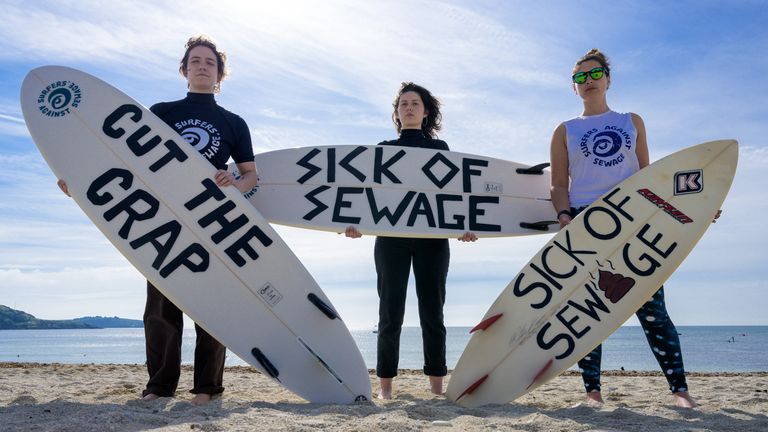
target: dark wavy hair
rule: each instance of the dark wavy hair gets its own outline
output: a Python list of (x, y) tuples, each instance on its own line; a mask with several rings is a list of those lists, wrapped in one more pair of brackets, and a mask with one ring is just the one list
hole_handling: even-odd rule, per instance
[(392, 119), (398, 134), (402, 131), (402, 125), (397, 116), (397, 110), (402, 94), (411, 91), (418, 93), (420, 96), (426, 112), (427, 116), (422, 123), (421, 129), (425, 136), (432, 138), (437, 138), (437, 131), (441, 130), (442, 126), (442, 116), (440, 110), (441, 103), (437, 98), (433, 96), (429, 90), (412, 82), (402, 82), (393, 103), (393, 108)]
[(202, 46), (210, 48), (214, 52), (217, 59), (217, 82), (214, 88), (214, 92), (218, 93), (220, 90), (220, 84), (228, 74), (228, 70), (226, 68), (226, 63), (227, 57), (225, 52), (218, 50), (215, 42), (207, 36), (203, 35), (197, 35), (189, 38), (185, 46), (186, 49), (183, 57), (180, 62), (179, 72), (184, 76), (187, 70), (190, 51), (197, 46)]

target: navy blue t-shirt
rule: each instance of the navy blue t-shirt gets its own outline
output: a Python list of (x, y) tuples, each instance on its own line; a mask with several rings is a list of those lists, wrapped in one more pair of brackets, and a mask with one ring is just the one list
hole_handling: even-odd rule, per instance
[(197, 150), (218, 169), (227, 169), (227, 163), (230, 157), (237, 163), (249, 162), (254, 161), (254, 157), (250, 133), (246, 123), (241, 117), (217, 105), (213, 94), (188, 93), (186, 98), (177, 101), (157, 103), (149, 109), (178, 132), (185, 140)]

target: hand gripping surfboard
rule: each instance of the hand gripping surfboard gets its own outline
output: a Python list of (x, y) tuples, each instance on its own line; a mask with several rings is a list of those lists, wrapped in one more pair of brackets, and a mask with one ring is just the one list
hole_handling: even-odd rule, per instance
[(371, 388), (366, 365), (348, 330), (331, 303), (302, 264), (261, 215), (234, 187), (218, 188), (212, 179), (216, 169), (165, 123), (133, 99), (108, 84), (86, 73), (60, 66), (44, 66), (28, 72), (21, 89), (21, 104), (26, 124), (38, 148), (57, 177), (65, 180), (74, 200), (115, 247), (172, 302), (238, 356), (310, 402), (348, 403), (371, 398)]
[(738, 158), (737, 141), (724, 140), (705, 143), (676, 152), (637, 172), (593, 203), (548, 242), (523, 268), (499, 296), (473, 331), (471, 338), (450, 378), (447, 390), (447, 398), (467, 407), (512, 401), (556, 376), (578, 361), (611, 334), (649, 299), (681, 263), (706, 231), (723, 202), (733, 180)]

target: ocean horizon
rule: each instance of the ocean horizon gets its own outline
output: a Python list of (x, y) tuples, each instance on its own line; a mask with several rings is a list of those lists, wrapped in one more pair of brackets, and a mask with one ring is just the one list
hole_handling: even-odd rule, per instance
[[(56, 363), (77, 364), (145, 364), (144, 332), (142, 328), (109, 328), (105, 329), (49, 330), (0, 330), (0, 362)], [(692, 372), (768, 372), (768, 326), (678, 326), (686, 370)], [(622, 326), (604, 342), (602, 366), (603, 370), (626, 370), (653, 371), (659, 369), (640, 326)], [(420, 327), (404, 327), (401, 336), (400, 369), (421, 369), (423, 365)], [(469, 339), (469, 327), (447, 327), (446, 357), (449, 370), (455, 366)], [(376, 333), (371, 329), (350, 330), (369, 369), (376, 367)], [(192, 364), (195, 338), (194, 328), (185, 328), (182, 345), (182, 363)], [(247, 363), (232, 353), (227, 352), (226, 366), (246, 366)]]

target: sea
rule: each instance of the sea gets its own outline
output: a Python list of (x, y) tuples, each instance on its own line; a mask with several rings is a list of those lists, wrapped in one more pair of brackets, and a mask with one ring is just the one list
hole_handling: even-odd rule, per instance
[[(0, 330), (0, 362), (62, 363), (73, 364), (145, 364), (144, 329), (106, 329), (50, 330)], [(678, 326), (686, 370), (704, 372), (741, 372), (768, 371), (768, 326)], [(602, 370), (625, 370), (652, 371), (659, 369), (640, 326), (622, 326), (603, 343)], [(401, 336), (399, 368), (420, 370), (423, 366), (421, 331), (420, 327), (404, 327)], [(455, 366), (469, 339), (469, 327), (448, 327), (447, 332), (447, 362), (450, 370)], [(376, 364), (376, 334), (374, 328), (351, 331), (368, 367), (374, 369)], [(182, 363), (192, 364), (195, 339), (194, 328), (184, 330), (182, 349)], [(248, 364), (229, 351), (225, 362), (229, 366)]]

